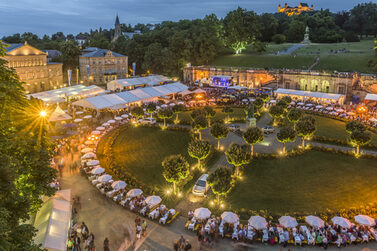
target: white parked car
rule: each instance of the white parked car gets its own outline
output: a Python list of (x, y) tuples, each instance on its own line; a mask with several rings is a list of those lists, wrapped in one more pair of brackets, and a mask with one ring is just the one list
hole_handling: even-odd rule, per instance
[(192, 193), (199, 196), (204, 196), (208, 190), (209, 189), (209, 185), (207, 184), (207, 180), (208, 174), (203, 174), (197, 181), (193, 188)]
[(144, 118), (139, 120), (139, 123), (142, 124), (155, 124), (156, 122), (157, 121), (153, 118), (147, 117), (149, 118)]
[(240, 129), (240, 126), (236, 124), (232, 124), (228, 125), (229, 130), (234, 131), (236, 131)]

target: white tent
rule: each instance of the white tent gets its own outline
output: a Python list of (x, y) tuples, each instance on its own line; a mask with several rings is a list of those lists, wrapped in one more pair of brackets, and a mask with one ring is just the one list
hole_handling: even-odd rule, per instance
[(159, 85), (162, 83), (170, 81), (170, 79), (164, 76), (160, 75), (148, 75), (150, 76), (142, 77), (136, 77), (123, 79), (119, 79), (111, 81), (112, 82), (107, 83), (107, 89), (113, 91), (117, 90), (118, 89), (122, 90), (125, 88), (132, 88), (144, 86), (152, 86)]
[(33, 226), (38, 230), (34, 240), (37, 244), (42, 244), (42, 248), (44, 248), (50, 251), (65, 251), (71, 219), (71, 213), (72, 209), (71, 204), (71, 190), (60, 190), (52, 197), (45, 201), (40, 210), (37, 212)]
[(368, 93), (365, 98), (365, 100), (370, 101), (377, 101), (377, 94), (372, 94)]
[(345, 100), (345, 95), (339, 94), (327, 93), (317, 92), (303, 91), (299, 90), (289, 89), (278, 88), (274, 93), (278, 95), (279, 98), (286, 95), (300, 98), (304, 97), (305, 98), (312, 98), (319, 99), (323, 101), (328, 100), (332, 100), (336, 101), (340, 104), (343, 104)]
[(60, 107), (58, 104), (56, 108), (54, 111), (50, 116), (48, 120), (48, 121), (52, 122), (63, 121), (72, 119), (72, 117), (64, 112)]

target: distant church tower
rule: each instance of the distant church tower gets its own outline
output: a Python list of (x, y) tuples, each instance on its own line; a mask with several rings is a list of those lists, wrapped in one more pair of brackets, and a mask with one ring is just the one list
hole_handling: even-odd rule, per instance
[(120, 37), (122, 33), (121, 30), (120, 23), (119, 19), (118, 14), (117, 14), (115, 22), (115, 32), (114, 37), (112, 41), (114, 42), (116, 40)]

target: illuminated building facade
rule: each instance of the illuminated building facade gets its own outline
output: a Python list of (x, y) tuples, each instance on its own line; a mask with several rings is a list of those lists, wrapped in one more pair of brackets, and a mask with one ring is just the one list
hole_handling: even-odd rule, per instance
[(296, 7), (292, 7), (287, 5), (287, 3), (285, 3), (284, 7), (281, 7), (280, 3), (278, 6), (278, 13), (283, 13), (289, 16), (298, 15), (299, 15), (304, 12), (309, 12), (314, 10), (314, 6), (312, 4), (310, 8), (307, 3), (301, 3)]
[(333, 73), (297, 70), (274, 70), (256, 69), (240, 67), (231, 67), (190, 66), (184, 68), (184, 83), (189, 84), (199, 83), (213, 85), (213, 77), (219, 76), (228, 76), (232, 78), (232, 83), (236, 85), (248, 87), (249, 89), (267, 85), (271, 87), (307, 91), (328, 93), (341, 94), (346, 96), (346, 102), (350, 102), (357, 103), (363, 100), (367, 93), (377, 93), (377, 75), (370, 75), (354, 73)]
[(113, 80), (123, 78), (127, 78), (128, 74), (128, 57), (124, 55), (117, 53), (111, 51), (106, 49), (98, 49), (83, 55), (79, 57), (80, 79), (86, 83), (95, 84), (104, 84)]
[(15, 69), (19, 77), (20, 81), (24, 82), (23, 86), (27, 94), (28, 93), (32, 93), (50, 90), (64, 87), (63, 80), (63, 72), (61, 63), (52, 63), (47, 60), (48, 53), (42, 51), (30, 45), (25, 42), (25, 44), (8, 44), (9, 46), (5, 48), (6, 50), (6, 55), (0, 58), (4, 59), (8, 62), (8, 66)]

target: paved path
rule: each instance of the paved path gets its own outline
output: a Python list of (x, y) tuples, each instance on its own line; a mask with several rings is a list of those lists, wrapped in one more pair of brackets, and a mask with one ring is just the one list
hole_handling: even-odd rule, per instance
[(307, 44), (294, 44), (288, 48), (284, 50), (280, 51), (279, 52), (280, 55), (289, 55), (295, 51), (305, 46), (307, 46)]

